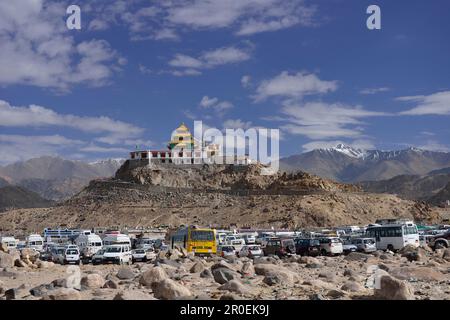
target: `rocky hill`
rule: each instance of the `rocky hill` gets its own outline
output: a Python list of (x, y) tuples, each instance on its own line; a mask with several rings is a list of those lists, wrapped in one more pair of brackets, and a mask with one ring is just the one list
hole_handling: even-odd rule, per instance
[(14, 210), (0, 216), (0, 225), (3, 230), (26, 231), (58, 226), (77, 227), (104, 227), (117, 225), (132, 227), (167, 225), (174, 227), (184, 224), (192, 224), (228, 228), (233, 226), (242, 227), (250, 226), (255, 227), (295, 228), (316, 226), (327, 227), (340, 225), (373, 223), (377, 218), (400, 217), (431, 222), (440, 222), (440, 216), (434, 209), (425, 204), (401, 199), (393, 195), (363, 193), (356, 187), (335, 182), (304, 173), (263, 176), (259, 175), (260, 166), (235, 167), (225, 166), (184, 167), (178, 166), (162, 166), (130, 169), (129, 163), (125, 163), (117, 173), (115, 178), (93, 181), (82, 191), (70, 199), (53, 208), (26, 210)]
[(430, 203), (437, 206), (440, 206), (444, 204), (449, 200), (450, 200), (450, 181), (446, 186), (445, 188), (444, 188), (439, 192), (435, 195), (429, 198), (428, 201)]
[(0, 189), (0, 212), (7, 209), (16, 208), (31, 208), (46, 207), (51, 206), (54, 202), (44, 199), (37, 194), (26, 189), (20, 187), (12, 186), (6, 186), (1, 188)]
[(291, 172), (299, 170), (337, 181), (346, 182), (352, 182), (386, 180), (401, 175), (425, 175), (434, 170), (439, 170), (450, 167), (450, 153), (446, 152), (437, 152), (411, 148), (403, 150), (388, 151), (355, 149), (341, 144), (333, 148), (319, 149), (285, 158), (280, 160), (280, 166), (284, 171)]
[(358, 184), (367, 192), (395, 194), (404, 199), (417, 200), (425, 200), (439, 193), (450, 181), (450, 173), (436, 173), (424, 176), (412, 175), (402, 175), (386, 180), (362, 182)]
[(124, 160), (116, 159), (112, 159), (89, 163), (80, 161), (66, 160), (61, 158), (48, 156), (28, 160), (24, 162), (19, 162), (2, 167), (0, 167), (0, 175), (11, 184), (23, 187), (39, 194), (41, 197), (52, 200), (59, 200), (66, 199), (78, 192), (93, 179), (113, 176), (116, 171), (122, 164)]

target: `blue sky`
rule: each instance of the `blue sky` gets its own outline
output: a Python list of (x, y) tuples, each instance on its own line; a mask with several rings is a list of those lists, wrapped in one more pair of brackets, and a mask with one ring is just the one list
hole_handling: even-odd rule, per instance
[[(131, 0), (92, 1), (0, 0), (0, 163), (4, 164), (43, 155), (59, 155), (65, 158), (90, 160), (125, 156), (136, 145), (161, 149), (166, 143), (172, 130), (182, 121), (191, 127), (194, 119), (219, 129), (256, 127), (279, 128), (281, 132), (280, 153), (285, 156), (342, 143), (361, 148), (399, 149), (411, 146), (443, 151), (449, 151), (450, 87), (450, 36), (449, 2), (445, 0), (420, 1), (310, 0), (179, 0), (165, 1)], [(66, 29), (66, 9), (69, 4), (77, 4), (81, 7), (82, 30)], [(368, 30), (366, 9), (372, 3), (381, 7), (382, 30)]]

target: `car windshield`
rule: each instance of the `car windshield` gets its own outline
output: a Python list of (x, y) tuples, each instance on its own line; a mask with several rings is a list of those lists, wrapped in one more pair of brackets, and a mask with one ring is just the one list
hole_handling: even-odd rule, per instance
[(255, 251), (260, 250), (260, 247), (258, 246), (252, 246), (248, 248), (250, 249), (248, 250)]
[(135, 250), (134, 253), (137, 254), (143, 254), (146, 252), (143, 250)]
[(222, 247), (222, 251), (227, 252), (235, 251), (234, 250), (234, 248), (232, 247)]
[(368, 244), (373, 244), (376, 242), (372, 239), (367, 239), (363, 241), (365, 242), (363, 243)]
[(76, 255), (78, 254), (78, 250), (74, 249), (70, 249), (66, 251), (66, 254), (69, 255)]
[(319, 240), (311, 240), (310, 243), (311, 246), (316, 246), (320, 245), (320, 244)]
[(111, 253), (117, 253), (121, 252), (121, 247), (110, 247), (106, 249), (106, 252)]

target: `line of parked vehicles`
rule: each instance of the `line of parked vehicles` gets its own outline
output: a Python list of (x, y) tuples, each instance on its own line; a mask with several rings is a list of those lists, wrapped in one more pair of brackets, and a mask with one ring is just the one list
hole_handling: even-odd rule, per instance
[(293, 254), (313, 256), (322, 255), (332, 256), (357, 252), (369, 253), (378, 250), (387, 250), (396, 251), (407, 245), (428, 245), (434, 249), (450, 247), (450, 226), (444, 225), (419, 229), (415, 223), (410, 221), (388, 219), (362, 228), (355, 226), (344, 227), (327, 230), (294, 232), (286, 231), (240, 231), (220, 230), (190, 226), (152, 238), (141, 235), (134, 238), (117, 230), (107, 230), (100, 232), (93, 230), (44, 229), (44, 236), (37, 234), (31, 234), (23, 241), (19, 241), (13, 237), (7, 236), (0, 237), (0, 243), (8, 249), (17, 249), (30, 248), (39, 252), (42, 260), (51, 261), (61, 264), (84, 264), (91, 263), (95, 265), (104, 263), (131, 264), (135, 262), (145, 262), (153, 258), (158, 250), (167, 250), (171, 248), (182, 248), (197, 255), (219, 255), (223, 257), (234, 256), (255, 258), (261, 256), (276, 255), (281, 257)]

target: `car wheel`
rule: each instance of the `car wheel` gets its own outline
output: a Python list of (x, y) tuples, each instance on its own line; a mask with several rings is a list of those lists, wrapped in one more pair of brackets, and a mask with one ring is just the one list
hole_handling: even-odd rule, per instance
[(389, 244), (387, 247), (387, 249), (393, 252), (394, 252), (394, 248), (393, 245)]
[(326, 256), (327, 255), (327, 251), (324, 249), (321, 250), (321, 255)]
[(445, 243), (446, 242), (439, 241), (437, 242), (436, 242), (434, 247), (435, 251), (437, 249), (442, 249), (447, 247)]

